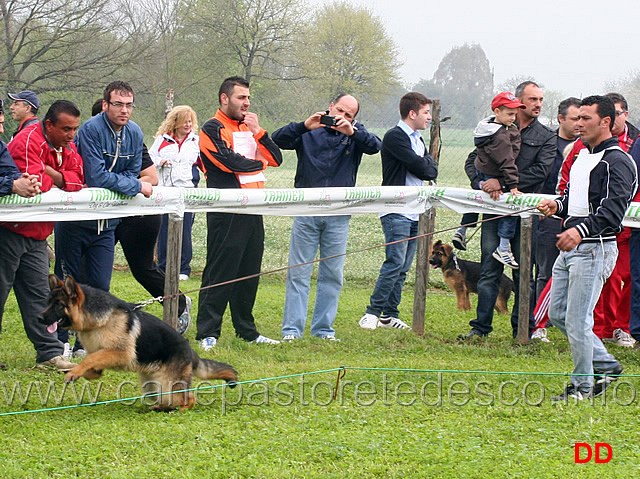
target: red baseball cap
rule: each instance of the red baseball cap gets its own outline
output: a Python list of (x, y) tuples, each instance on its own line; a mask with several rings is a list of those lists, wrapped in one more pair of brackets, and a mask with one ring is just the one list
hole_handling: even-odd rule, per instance
[(526, 106), (520, 102), (518, 98), (514, 96), (511, 92), (502, 92), (494, 97), (491, 103), (491, 109), (493, 110), (501, 106), (504, 106), (508, 108), (526, 108)]

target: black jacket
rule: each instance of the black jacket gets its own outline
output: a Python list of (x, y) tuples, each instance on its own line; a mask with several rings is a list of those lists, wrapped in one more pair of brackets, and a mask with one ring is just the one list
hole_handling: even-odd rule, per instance
[[(589, 153), (598, 153), (607, 149), (599, 162), (591, 171), (589, 177), (588, 195), (589, 201), (589, 216), (568, 216), (568, 203), (571, 192), (571, 182), (561, 198), (555, 200), (558, 206), (557, 216), (564, 218), (563, 225), (563, 230), (575, 227), (585, 241), (615, 240), (615, 234), (622, 231), (621, 223), (627, 208), (635, 193), (637, 186), (637, 173), (634, 161), (618, 147), (618, 137), (611, 137), (593, 148)], [(581, 167), (576, 161), (572, 168)]]
[[(521, 141), (521, 149), (516, 161), (519, 178), (518, 188), (521, 192), (528, 193), (541, 192), (545, 181), (549, 174), (556, 155), (556, 133), (535, 119), (530, 125), (520, 131)], [(470, 180), (473, 189), (480, 189), (475, 166), (476, 150), (474, 149), (469, 155), (465, 163), (465, 171)], [(501, 180), (503, 191), (509, 191), (503, 180)]]
[(425, 180), (435, 180), (439, 171), (434, 161), (425, 148), (425, 152), (424, 156), (419, 156), (412, 150), (410, 137), (399, 127), (397, 126), (388, 130), (383, 139), (381, 153), (383, 172), (382, 186), (405, 185), (407, 171), (411, 173), (420, 179)]
[(375, 134), (368, 132), (362, 124), (356, 123), (357, 130), (351, 137), (330, 128), (317, 128), (309, 131), (302, 122), (297, 123), (293, 122), (273, 132), (272, 139), (279, 148), (296, 151), (298, 161), (296, 171), (294, 186), (298, 188), (331, 187), (354, 187), (356, 183), (356, 177), (363, 154), (374, 155), (380, 150), (381, 141)]

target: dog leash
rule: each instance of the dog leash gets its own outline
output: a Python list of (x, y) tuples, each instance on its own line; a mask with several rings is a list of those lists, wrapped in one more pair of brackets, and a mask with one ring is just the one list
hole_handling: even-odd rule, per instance
[[(164, 299), (168, 299), (175, 296), (179, 296), (179, 293), (178, 295), (174, 295), (160, 296), (143, 301), (135, 303), (134, 307), (129, 310), (131, 311), (135, 311), (139, 309), (141, 309), (148, 305), (150, 305), (156, 302), (163, 303)], [(186, 293), (182, 293), (180, 294), (184, 294)]]
[(531, 211), (537, 210), (537, 207), (531, 207), (526, 209), (516, 211), (502, 215), (494, 216), (464, 225), (456, 226), (436, 231), (394, 241), (329, 256), (298, 264), (285, 266), (268, 271), (258, 273), (190, 290), (160, 297), (153, 298), (149, 300), (138, 303), (137, 309), (156, 302), (163, 302), (163, 300), (201, 291), (215, 287), (219, 287), (250, 279), (258, 278), (267, 275), (285, 271), (298, 267), (313, 264), (343, 256), (348, 256), (399, 243), (427, 237), (457, 229), (461, 226), (480, 225), (486, 222), (493, 221)]

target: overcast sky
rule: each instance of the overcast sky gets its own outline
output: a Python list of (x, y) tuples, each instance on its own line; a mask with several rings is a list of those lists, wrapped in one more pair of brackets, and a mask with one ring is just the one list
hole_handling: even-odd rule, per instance
[(617, 0), (610, 2), (603, 0), (539, 0), (527, 2), (517, 1), (508, 2), (468, 0), (349, 0), (354, 5), (366, 6), (385, 23), (387, 32), (397, 44), (403, 65), (400, 71), (404, 81), (409, 87), (421, 78), (431, 79), (444, 55), (454, 47), (469, 43), (480, 43), (495, 73), (495, 86), (512, 77), (530, 75), (547, 88), (577, 97), (603, 93), (606, 81), (621, 79), (640, 69), (640, 0)]

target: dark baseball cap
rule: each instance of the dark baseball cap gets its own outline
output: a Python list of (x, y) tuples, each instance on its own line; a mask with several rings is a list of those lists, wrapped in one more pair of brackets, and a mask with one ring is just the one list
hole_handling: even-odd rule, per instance
[(38, 110), (40, 106), (39, 104), (39, 100), (37, 96), (34, 92), (28, 90), (24, 90), (19, 93), (15, 94), (8, 93), (8, 96), (11, 100), (16, 101), (24, 101), (28, 103), (33, 109)]

